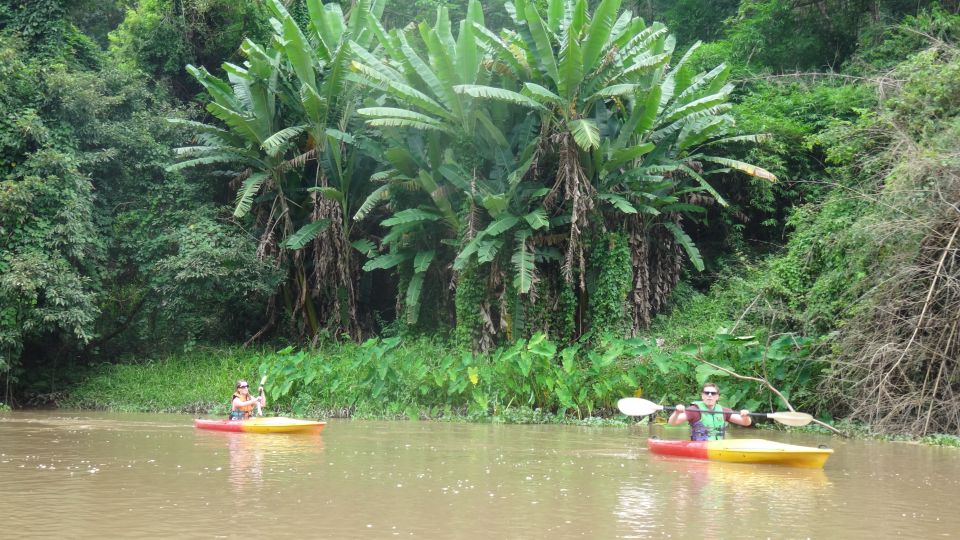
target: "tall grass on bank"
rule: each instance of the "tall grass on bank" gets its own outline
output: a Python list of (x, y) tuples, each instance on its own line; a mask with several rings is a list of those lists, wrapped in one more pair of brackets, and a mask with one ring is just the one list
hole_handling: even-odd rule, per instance
[(67, 398), (59, 403), (60, 407), (138, 412), (177, 412), (190, 413), (225, 412), (237, 379), (255, 379), (262, 354), (249, 349), (232, 348), (228, 349), (200, 349), (193, 352), (135, 364), (104, 364), (94, 369), (84, 381), (70, 392)]

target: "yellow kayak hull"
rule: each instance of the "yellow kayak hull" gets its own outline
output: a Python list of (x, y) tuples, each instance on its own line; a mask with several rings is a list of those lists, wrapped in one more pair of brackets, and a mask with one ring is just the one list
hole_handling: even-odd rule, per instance
[(810, 447), (793, 445), (760, 439), (732, 439), (712, 441), (665, 440), (651, 438), (646, 442), (650, 451), (656, 454), (728, 462), (758, 464), (767, 464), (811, 468), (822, 468), (834, 451), (828, 448)]
[(318, 432), (326, 426), (326, 422), (305, 420), (283, 417), (256, 417), (245, 420), (225, 420), (195, 419), (195, 428), (220, 431), (237, 432), (266, 433)]

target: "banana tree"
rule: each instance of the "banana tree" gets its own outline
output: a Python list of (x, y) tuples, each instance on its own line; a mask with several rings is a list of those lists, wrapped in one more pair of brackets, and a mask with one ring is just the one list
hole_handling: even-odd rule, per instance
[(455, 40), (446, 8), (438, 8), (436, 24), (431, 27), (422, 23), (413, 31), (395, 30), (387, 34), (376, 21), (370, 20), (371, 29), (378, 37), (386, 57), (379, 57), (358, 48), (352, 67), (355, 79), (378, 94), (374, 105), (357, 111), (367, 119), (367, 124), (380, 132), (386, 148), (379, 154), (385, 169), (375, 177), (384, 184), (374, 191), (354, 217), (362, 219), (381, 203), (387, 201), (393, 214), (380, 224), (391, 230), (381, 241), (382, 254), (365, 265), (367, 269), (397, 268), (402, 275), (409, 276), (401, 290), (408, 322), (416, 322), (420, 308), (422, 284), (428, 273), (433, 272), (439, 280), (450, 281), (449, 266), (455, 253), (448, 246), (455, 243), (472, 224), (470, 216), (463, 221), (461, 211), (478, 184), (484, 185), (492, 165), (510, 148), (502, 126), (509, 126), (507, 107), (478, 105), (474, 99), (456, 93), (455, 87), (462, 84), (486, 83), (491, 75), (481, 66), (482, 54), (474, 35), (474, 27), (483, 27), (483, 13), (478, 2), (472, 1)]
[[(222, 66), (229, 80), (225, 81), (208, 72), (205, 68), (188, 65), (187, 70), (206, 90), (211, 100), (205, 108), (224, 125), (225, 129), (214, 123), (173, 120), (196, 132), (197, 144), (175, 149), (180, 161), (168, 168), (174, 170), (207, 165), (225, 165), (233, 167), (231, 174), (239, 185), (233, 217), (242, 218), (253, 211), (253, 223), (259, 238), (258, 254), (262, 257), (271, 257), (288, 266), (289, 278), (280, 291), (288, 312), (306, 328), (317, 329), (317, 317), (310, 303), (306, 302), (305, 273), (302, 258), (289, 258), (282, 247), (289, 242), (300, 242), (307, 233), (313, 234), (328, 224), (324, 222), (313, 223), (290, 199), (302, 189), (301, 178), (292, 172), (289, 149), (290, 143), (278, 143), (275, 134), (286, 125), (280, 94), (283, 90), (280, 52), (246, 40), (240, 48), (246, 58), (243, 66), (227, 63)], [(275, 308), (271, 304), (271, 320), (275, 315)]]
[(321, 317), (336, 336), (344, 332), (357, 337), (361, 335), (357, 311), (357, 290), (359, 266), (355, 261), (351, 240), (354, 223), (351, 216), (361, 200), (367, 196), (367, 184), (361, 149), (364, 141), (357, 133), (356, 106), (359, 100), (358, 87), (348, 80), (349, 64), (354, 57), (353, 49), (366, 50), (373, 45), (376, 39), (368, 21), (376, 21), (382, 13), (385, 0), (360, 0), (346, 17), (338, 4), (324, 4), (319, 0), (308, 0), (309, 25), (303, 30), (279, 0), (268, 0), (267, 4), (274, 17), (271, 22), (275, 30), (274, 47), (281, 52), (293, 92), (286, 94), (291, 120), (298, 123), (276, 132), (267, 142), (267, 148), (275, 149), (289, 146), (305, 137), (305, 141), (291, 148), (296, 154), (292, 160), (303, 165), (307, 173), (313, 177), (303, 202), (311, 210), (310, 223), (305, 226), (303, 241), (284, 245), (290, 250), (299, 251), (309, 247), (312, 258), (309, 278), (312, 295), (321, 299)]
[[(672, 263), (681, 245), (697, 268), (702, 269), (701, 256), (680, 223), (681, 216), (701, 212), (694, 201), (726, 202), (705, 178), (711, 173), (733, 169), (773, 181), (772, 174), (751, 165), (700, 152), (700, 148), (724, 137), (733, 127), (726, 103), (733, 86), (724, 84), (728, 70), (723, 66), (697, 75), (685, 66), (692, 49), (669, 69), (675, 42), (662, 25), (647, 26), (628, 12), (619, 14), (620, 0), (602, 0), (591, 16), (585, 0), (550, 0), (545, 20), (532, 1), (518, 0), (507, 6), (515, 25), (495, 35), (476, 26), (478, 39), (484, 44), (494, 71), (501, 75), (494, 85), (466, 84), (456, 87), (458, 94), (523, 106), (540, 114), (542, 146), (537, 155), (541, 164), (553, 162), (553, 167), (541, 167), (543, 181), (553, 188), (546, 200), (553, 212), (565, 213), (569, 222), (562, 272), (569, 282), (578, 277), (581, 290), (585, 288), (586, 264), (582, 234), (607, 228), (626, 230), (633, 240), (635, 285), (630, 301), (643, 313), (634, 319), (642, 323), (652, 312), (648, 297), (662, 298), (676, 282), (680, 265)], [(723, 165), (715, 170), (706, 170), (705, 164)], [(690, 194), (706, 192), (707, 197), (690, 198)]]
[[(357, 280), (349, 241), (351, 204), (366, 194), (357, 182), (359, 153), (353, 151), (353, 138), (346, 133), (354, 106), (345, 75), (354, 36), (361, 43), (372, 42), (364, 20), (371, 13), (376, 16), (383, 3), (359, 2), (347, 19), (336, 6), (325, 6), (318, 0), (308, 1), (311, 22), (307, 32), (303, 32), (278, 0), (267, 1), (274, 17), (271, 21), (276, 34), (268, 48), (246, 40), (241, 49), (247, 58), (243, 66), (223, 64), (229, 80), (225, 82), (202, 68), (188, 66), (188, 71), (205, 87), (211, 99), (206, 109), (227, 127), (188, 121), (187, 125), (198, 132), (199, 145), (177, 149), (183, 160), (172, 169), (224, 163), (238, 167), (234, 174), (241, 184), (237, 192), (234, 216), (241, 219), (252, 213), (261, 257), (273, 257), (290, 272), (279, 294), (301, 336), (316, 337), (324, 325), (336, 336), (343, 332), (359, 335), (354, 287)], [(277, 312), (271, 305), (272, 321)]]

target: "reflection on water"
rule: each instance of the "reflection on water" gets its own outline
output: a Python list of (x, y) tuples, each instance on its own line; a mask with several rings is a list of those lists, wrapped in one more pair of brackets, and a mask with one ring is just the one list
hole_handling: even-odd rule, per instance
[(196, 430), (196, 446), (216, 455), (225, 448), (229, 456), (229, 481), (234, 492), (238, 497), (263, 489), (265, 475), (275, 470), (295, 471), (304, 466), (315, 461), (323, 451), (324, 443), (320, 432), (282, 434), (262, 434)]
[(690, 460), (651, 455), (644, 447), (648, 429), (356, 421), (335, 422), (321, 433), (293, 434), (228, 433), (193, 429), (191, 417), (175, 415), (131, 415), (55, 412), (0, 413), (0, 500), (4, 501), (4, 532), (27, 538), (179, 537), (184, 538), (488, 538), (801, 538), (952, 537), (960, 527), (960, 519), (950, 503), (960, 491), (960, 451), (871, 441), (844, 441), (813, 435), (762, 432), (763, 437), (806, 446), (829, 442), (836, 450), (824, 470)]
[[(769, 532), (774, 533), (781, 527), (791, 527), (795, 533), (805, 529), (808, 516), (815, 515), (818, 502), (830, 497), (832, 484), (825, 470), (691, 460), (649, 455), (651, 477), (661, 479), (655, 486), (649, 482), (622, 486), (618, 494), (618, 514), (635, 534), (629, 537), (646, 538), (652, 530), (650, 512), (656, 510), (673, 515), (672, 529), (682, 537), (725, 538), (736, 536), (743, 519), (761, 520), (774, 525)], [(743, 537), (751, 537), (757, 535), (757, 526), (751, 526)], [(670, 487), (665, 491), (664, 482)]]

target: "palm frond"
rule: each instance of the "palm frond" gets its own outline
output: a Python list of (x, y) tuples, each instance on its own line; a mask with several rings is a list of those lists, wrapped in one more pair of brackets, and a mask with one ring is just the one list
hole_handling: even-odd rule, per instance
[(727, 202), (714, 187), (708, 183), (702, 176), (691, 168), (685, 165), (681, 165), (680, 169), (692, 178), (694, 178), (702, 188), (712, 196), (720, 205), (725, 207), (729, 205)]
[(529, 69), (523, 65), (510, 47), (491, 31), (485, 27), (474, 23), (475, 35), (478, 41), (486, 50), (491, 55), (502, 62), (509, 68), (514, 79), (523, 79), (528, 77)]
[(374, 243), (367, 239), (361, 239), (353, 242), (351, 244), (352, 247), (367, 256), (371, 256), (375, 253), (376, 247)]
[(387, 127), (408, 128), (429, 131), (439, 131), (453, 134), (454, 132), (446, 126), (433, 122), (426, 122), (402, 118), (375, 118), (367, 120), (366, 124), (372, 127)]
[(198, 158), (187, 160), (170, 165), (165, 168), (168, 172), (172, 172), (192, 167), (217, 163), (247, 163), (248, 159), (243, 156), (231, 153), (222, 153), (215, 155), (210, 155)]
[(554, 56), (553, 48), (549, 34), (533, 2), (530, 2), (525, 5), (525, 11), (523, 15), (526, 21), (526, 26), (533, 40), (533, 45), (537, 52), (537, 58), (540, 63), (541, 67), (547, 75), (555, 84), (559, 84), (560, 78), (556, 60)]

